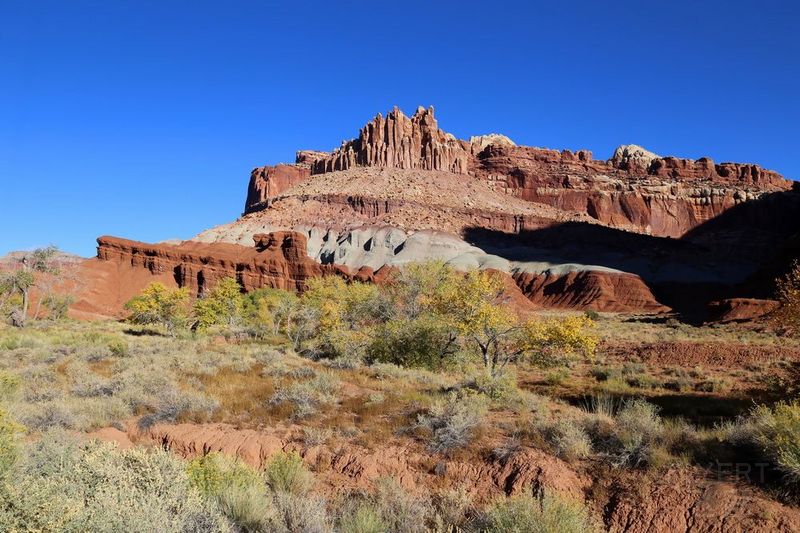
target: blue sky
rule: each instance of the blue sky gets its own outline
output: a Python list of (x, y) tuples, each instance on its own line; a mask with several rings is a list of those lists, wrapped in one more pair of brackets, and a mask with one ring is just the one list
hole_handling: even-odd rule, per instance
[(354, 135), (366, 120), (397, 105), (411, 113), (417, 105), (435, 105), (440, 126), (460, 137), (502, 131), (520, 144), (592, 150), (597, 158), (608, 158), (616, 145), (635, 142), (661, 154), (752, 162), (800, 179), (800, 97), (800, 7), (794, 1), (510, 2), (335, 2), (61, 1), (0, 0), (0, 253), (52, 243), (72, 252), (93, 256), (96, 236), (110, 234), (146, 241), (189, 237), (208, 227), (235, 219), (242, 210), (250, 170), (255, 166), (293, 160), (296, 148), (330, 149)]

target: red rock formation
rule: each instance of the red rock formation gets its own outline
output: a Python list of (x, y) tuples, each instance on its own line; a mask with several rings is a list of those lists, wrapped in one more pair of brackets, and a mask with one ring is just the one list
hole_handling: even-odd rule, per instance
[(267, 166), (255, 168), (251, 173), (244, 213), (259, 211), (269, 207), (270, 200), (298, 183), (306, 180), (311, 175), (308, 166), (279, 164), (274, 166)]
[(778, 302), (774, 300), (770, 300), (751, 298), (731, 298), (722, 300), (714, 301), (709, 303), (709, 321), (718, 323), (735, 322), (745, 322), (754, 321), (762, 318), (776, 310), (779, 306)]
[(358, 138), (344, 143), (327, 158), (318, 159), (312, 163), (312, 173), (317, 174), (340, 170), (345, 170), (355, 166), (381, 166), (408, 169), (442, 170), (457, 173), (466, 173), (470, 155), (469, 144), (454, 137), (440, 130), (434, 116), (434, 108), (425, 109), (420, 107), (410, 119), (396, 107), (384, 119), (380, 113), (361, 130)]
[(277, 232), (266, 235), (254, 235), (255, 247), (250, 248), (234, 244), (218, 243), (211, 244), (188, 241), (178, 245), (150, 244), (112, 237), (98, 237), (98, 259), (146, 270), (155, 275), (171, 274), (179, 286), (190, 287), (195, 294), (200, 294), (217, 280), (226, 277), (235, 277), (246, 291), (266, 287), (295, 290), (304, 290), (308, 279), (330, 273), (347, 274), (337, 267), (330, 265), (320, 265), (306, 255), (307, 241), (304, 235), (294, 232)]
[(524, 272), (514, 273), (513, 278), (525, 296), (534, 303), (546, 307), (582, 309), (610, 312), (655, 312), (668, 311), (667, 307), (659, 303), (649, 288), (640, 277), (633, 274), (589, 270), (571, 272), (564, 274), (535, 274)]
[(530, 201), (542, 203), (565, 210), (587, 213), (604, 224), (659, 236), (678, 237), (740, 203), (757, 198), (761, 193), (788, 190), (792, 183), (774, 172), (764, 170), (757, 166), (731, 163), (716, 165), (706, 157), (696, 161), (671, 157), (652, 159), (646, 169), (634, 163), (621, 150), (608, 162), (593, 159), (591, 152), (583, 150), (576, 152), (493, 144), (478, 153), (472, 161), (470, 173), (494, 183), (498, 189)]

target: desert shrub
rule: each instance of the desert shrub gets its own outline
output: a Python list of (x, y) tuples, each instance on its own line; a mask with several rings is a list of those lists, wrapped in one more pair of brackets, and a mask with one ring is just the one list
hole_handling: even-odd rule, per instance
[(271, 531), (275, 531), (291, 533), (297, 532), (310, 533), (328, 533), (334, 530), (332, 521), (327, 511), (326, 501), (322, 498), (305, 494), (301, 495), (284, 492), (279, 492), (274, 495), (274, 501), (277, 514), (277, 523)]
[(571, 461), (588, 457), (592, 452), (592, 444), (590, 438), (582, 426), (570, 419), (561, 419), (553, 423), (547, 424), (544, 428), (544, 432), (547, 440), (552, 447), (554, 453), (559, 457), (566, 460)]
[(509, 497), (498, 502), (487, 511), (484, 521), (487, 532), (518, 533), (584, 533), (598, 530), (586, 508), (582, 503), (554, 495), (545, 495), (540, 499), (526, 493), (520, 495)]
[(408, 367), (419, 367), (435, 370), (442, 369), (446, 364), (456, 339), (451, 329), (446, 322), (434, 315), (424, 315), (414, 318), (399, 318), (391, 320), (382, 325), (378, 328), (368, 349), (368, 359), (372, 362), (390, 363)]
[(376, 483), (375, 491), (372, 496), (374, 507), (385, 525), (384, 531), (388, 533), (412, 533), (429, 531), (427, 525), (432, 516), (432, 509), (429, 501), (411, 494), (401, 487), (397, 481), (391, 478), (381, 478)]
[(0, 523), (12, 531), (125, 531), (136, 532), (159, 531), (177, 532), (190, 531), (229, 531), (228, 521), (191, 486), (182, 461), (165, 451), (136, 449), (118, 451), (114, 445), (97, 443), (71, 444), (62, 436), (57, 443), (49, 433), (35, 444), (30, 445), (15, 468), (14, 483), (6, 483), (0, 494)]
[(721, 378), (712, 378), (694, 383), (694, 390), (699, 392), (718, 393), (727, 391), (730, 387), (729, 383), (725, 380)]
[(238, 460), (219, 453), (212, 453), (189, 462), (187, 472), (191, 485), (207, 497), (216, 502), (222, 512), (235, 524), (244, 531), (252, 532), (268, 530), (276, 516), (272, 501), (268, 494), (262, 477), (253, 469)]
[(120, 338), (116, 337), (109, 340), (107, 344), (110, 354), (116, 357), (122, 357), (128, 354), (128, 345), (126, 341)]
[(586, 318), (595, 322), (600, 318), (600, 316), (598, 312), (594, 310), (587, 310), (583, 312)]
[(625, 381), (631, 387), (642, 389), (651, 389), (661, 387), (661, 382), (652, 376), (644, 373), (634, 374), (628, 375)]
[(0, 402), (11, 399), (17, 392), (20, 386), (20, 379), (17, 375), (4, 371), (0, 371)]
[(75, 372), (71, 391), (73, 395), (84, 398), (91, 397), (102, 397), (111, 396), (117, 392), (121, 384), (119, 381), (103, 378), (83, 368), (84, 372)]
[(387, 530), (387, 526), (372, 502), (365, 500), (350, 502), (344, 507), (338, 524), (338, 528), (341, 533), (383, 533)]
[(66, 318), (69, 307), (76, 301), (72, 295), (51, 293), (43, 298), (42, 303), (48, 311), (50, 320), (61, 320)]
[(219, 407), (219, 402), (215, 399), (197, 393), (181, 391), (175, 388), (168, 388), (158, 399), (154, 407), (154, 411), (142, 417), (139, 421), (139, 425), (144, 428), (149, 427), (156, 423), (163, 422), (176, 422), (181, 415), (194, 414), (202, 418), (209, 418)]
[(21, 425), (17, 424), (5, 408), (0, 404), (0, 484), (2, 482), (17, 460), (20, 442), (24, 429)]
[(257, 472), (239, 460), (218, 452), (213, 452), (195, 459), (187, 465), (187, 474), (192, 485), (205, 495), (216, 495), (229, 487), (263, 486), (263, 482)]
[(350, 352), (349, 355), (340, 355), (330, 359), (325, 359), (321, 363), (330, 368), (346, 370), (352, 370), (364, 366), (364, 357), (356, 351), (354, 352)]
[(333, 430), (329, 428), (307, 427), (303, 429), (304, 437), (303, 441), (310, 446), (315, 446), (323, 444), (332, 438), (333, 434)]
[(134, 324), (149, 325), (161, 325), (172, 333), (178, 328), (185, 326), (188, 316), (187, 308), (189, 295), (188, 288), (169, 289), (160, 283), (154, 282), (144, 289), (141, 294), (126, 302), (124, 308), (130, 312), (128, 320)]
[(511, 400), (517, 399), (520, 395), (520, 391), (517, 385), (517, 377), (516, 373), (509, 369), (505, 369), (496, 373), (495, 375), (490, 375), (483, 372), (479, 372), (470, 378), (462, 385), (485, 395), (489, 398), (496, 401)]
[(214, 286), (195, 301), (193, 308), (194, 317), (197, 322), (198, 329), (202, 330), (214, 326), (219, 326), (229, 328), (239, 325), (242, 321), (245, 301), (240, 284), (233, 278), (227, 277), (219, 280)]
[(271, 456), (265, 468), (265, 474), (267, 482), (273, 491), (287, 493), (297, 495), (302, 495), (307, 493), (313, 482), (313, 475), (305, 466), (301, 457), (296, 452), (278, 452)]
[(596, 366), (590, 369), (590, 375), (598, 381), (607, 381), (615, 377), (619, 377), (620, 373), (620, 370), (616, 368), (608, 366)]
[(474, 436), (475, 432), (483, 422), (488, 407), (486, 398), (475, 394), (457, 395), (453, 394), (446, 401), (438, 401), (429, 409), (428, 413), (418, 416), (417, 426), (430, 431), (429, 449), (436, 453), (448, 453), (453, 450), (467, 446)]
[(333, 374), (321, 373), (309, 381), (294, 382), (277, 390), (269, 402), (276, 404), (286, 402), (294, 406), (296, 417), (304, 417), (313, 414), (322, 405), (335, 403), (338, 399), (337, 395), (340, 388), (340, 382)]
[(667, 370), (667, 374), (671, 377), (665, 381), (662, 386), (666, 389), (678, 392), (686, 392), (692, 390), (694, 386), (694, 380), (692, 377), (691, 372), (683, 368), (672, 368)]
[(621, 405), (616, 413), (612, 424), (602, 417), (590, 421), (590, 432), (594, 438), (598, 448), (602, 450), (611, 463), (617, 466), (655, 466), (657, 456), (664, 452), (663, 442), (664, 426), (657, 407), (645, 401), (636, 399), (627, 401)]
[(232, 486), (222, 490), (215, 499), (220, 511), (237, 526), (238, 530), (247, 533), (258, 533), (274, 530), (274, 525), (277, 519), (277, 513), (272, 499), (268, 496), (263, 488), (255, 485), (247, 485), (245, 486)]
[(21, 416), (20, 421), (29, 429), (35, 431), (46, 431), (53, 428), (72, 429), (80, 429), (80, 422), (75, 415), (63, 401), (48, 401), (34, 406), (26, 406)]
[(764, 453), (786, 477), (792, 483), (800, 483), (800, 402), (794, 401), (790, 403), (780, 402), (771, 407), (762, 405), (755, 408), (751, 411), (748, 422), (750, 427), (749, 433), (749, 440), (758, 446)]
[(434, 519), (435, 531), (456, 531), (465, 522), (467, 514), (473, 502), (473, 498), (467, 491), (462, 488), (452, 488), (440, 491), (435, 494), (433, 498), (433, 505), (435, 514)]
[(570, 374), (568, 369), (564, 368), (559, 368), (550, 371), (544, 376), (545, 382), (549, 385), (555, 386), (564, 384), (569, 377)]

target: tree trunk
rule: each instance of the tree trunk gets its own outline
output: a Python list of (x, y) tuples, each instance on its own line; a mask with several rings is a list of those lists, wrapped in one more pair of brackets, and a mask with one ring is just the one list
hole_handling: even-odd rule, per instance
[(29, 289), (24, 289), (22, 292), (22, 297), (23, 299), (21, 312), (18, 321), (18, 327), (24, 327), (27, 319), (27, 315), (29, 306)]

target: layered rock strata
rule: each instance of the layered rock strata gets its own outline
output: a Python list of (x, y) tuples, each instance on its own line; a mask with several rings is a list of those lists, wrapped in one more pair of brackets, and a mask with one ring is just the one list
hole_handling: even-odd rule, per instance
[(328, 156), (318, 159), (312, 163), (312, 172), (316, 174), (349, 169), (356, 166), (379, 166), (406, 169), (440, 170), (458, 173), (467, 173), (470, 145), (439, 129), (432, 106), (427, 109), (420, 107), (410, 119), (396, 107), (384, 117), (380, 114), (360, 130), (358, 138), (345, 142)]
[(304, 235), (294, 232), (277, 232), (266, 235), (254, 235), (255, 246), (247, 247), (234, 244), (220, 243), (209, 244), (191, 241), (187, 241), (178, 245), (150, 244), (113, 237), (98, 237), (98, 259), (148, 271), (155, 276), (167, 274), (173, 277), (178, 286), (190, 288), (194, 294), (201, 294), (222, 277), (235, 277), (246, 291), (267, 287), (302, 291), (309, 279), (327, 274), (345, 273), (341, 269), (331, 265), (321, 265), (307, 256), (307, 240)]

